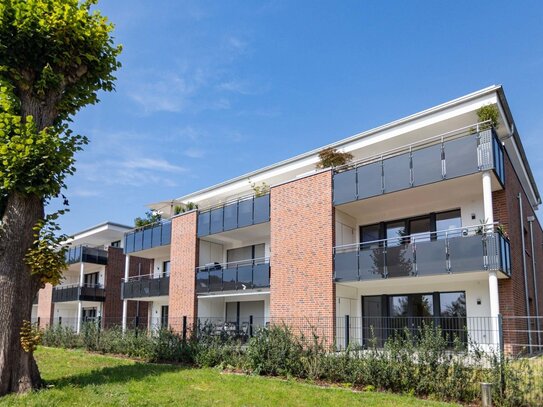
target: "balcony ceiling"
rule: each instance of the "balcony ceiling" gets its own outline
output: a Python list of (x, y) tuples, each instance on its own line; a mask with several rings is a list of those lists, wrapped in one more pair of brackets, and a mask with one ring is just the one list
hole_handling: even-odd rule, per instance
[(263, 241), (270, 239), (270, 222), (263, 223), (233, 230), (215, 234), (206, 236), (200, 240), (203, 240), (221, 244), (227, 243), (238, 244)]

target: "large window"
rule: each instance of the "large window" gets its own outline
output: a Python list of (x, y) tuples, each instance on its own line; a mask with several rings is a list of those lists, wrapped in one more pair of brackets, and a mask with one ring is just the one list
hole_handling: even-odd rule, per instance
[(243, 262), (248, 260), (251, 261), (255, 259), (261, 259), (265, 257), (265, 244), (258, 244), (256, 245), (247, 246), (234, 249), (227, 250), (227, 263)]
[[(363, 243), (387, 239), (386, 246), (396, 246), (410, 242), (405, 236), (411, 236), (411, 239), (417, 242), (433, 240), (443, 238), (447, 235), (449, 236), (457, 236), (461, 234), (462, 221), (460, 209), (454, 210), (392, 221), (382, 222), (377, 224), (365, 225), (360, 227), (360, 242)], [(363, 245), (363, 248), (373, 248), (379, 244), (374, 242), (373, 244)]]
[(170, 276), (171, 266), (171, 262), (169, 261), (164, 261), (163, 264), (162, 273), (161, 277), (166, 277)]
[(403, 335), (407, 328), (416, 338), (423, 326), (429, 327), (440, 327), (442, 334), (452, 346), (456, 339), (463, 343), (467, 343), (466, 322), (466, 301), (465, 292), (435, 292), (433, 293), (401, 294), (396, 295), (366, 296), (362, 297), (363, 327), (364, 344), (376, 343), (382, 345), (386, 339), (398, 335)]

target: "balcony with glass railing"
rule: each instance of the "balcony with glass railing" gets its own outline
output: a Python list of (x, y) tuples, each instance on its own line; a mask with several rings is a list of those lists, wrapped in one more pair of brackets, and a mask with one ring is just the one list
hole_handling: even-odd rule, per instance
[(261, 196), (252, 196), (240, 198), (205, 210), (198, 211), (198, 237), (202, 237), (214, 234), (254, 225), (265, 223), (270, 221), (270, 195), (266, 194)]
[(239, 291), (270, 288), (270, 267), (269, 258), (260, 258), (220, 264), (218, 263), (207, 264), (196, 269), (196, 290), (198, 294), (213, 293), (227, 291)]
[(55, 303), (77, 301), (88, 301), (101, 302), (105, 301), (105, 290), (102, 284), (67, 284), (53, 287), (52, 298), (52, 302)]
[(128, 254), (159, 247), (166, 246), (171, 244), (171, 238), (172, 224), (171, 220), (164, 220), (159, 222), (148, 225), (138, 228), (126, 233), (125, 236), (124, 253)]
[(487, 170), (493, 170), (498, 181), (503, 185), (505, 176), (503, 147), (494, 130), (486, 122), (472, 125), (387, 151), (334, 169), (333, 184), (333, 201), (335, 206), (355, 201), (468, 175)]
[(347, 282), (386, 279), (392, 278), (452, 274), (481, 271), (500, 271), (505, 278), (511, 276), (511, 256), (509, 239), (491, 225), (479, 225), (475, 226), (404, 236), (392, 239), (386, 239), (334, 247), (334, 278), (336, 282)]
[(70, 247), (66, 250), (65, 255), (65, 259), (67, 264), (73, 264), (82, 262), (87, 263), (102, 265), (106, 265), (108, 260), (108, 251), (100, 247), (92, 247), (84, 245), (77, 245), (79, 246)]
[(169, 274), (158, 275), (148, 274), (149, 275), (135, 276), (122, 280), (121, 294), (122, 292), (122, 299), (130, 299), (154, 297), (167, 296), (169, 295), (169, 284), (170, 278)]

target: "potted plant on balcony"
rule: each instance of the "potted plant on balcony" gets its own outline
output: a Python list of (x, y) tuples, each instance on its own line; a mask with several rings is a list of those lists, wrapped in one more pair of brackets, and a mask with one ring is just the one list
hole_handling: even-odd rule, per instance
[(479, 127), (479, 131), (487, 130), (491, 128), (498, 129), (499, 125), (499, 110), (495, 104), (491, 104), (480, 107), (477, 111), (477, 114), (479, 123), (486, 122)]
[(316, 166), (317, 169), (331, 168), (340, 166), (344, 165), (348, 163), (353, 159), (353, 155), (349, 153), (345, 152), (338, 151), (337, 148), (329, 147), (324, 149), (319, 152), (319, 161)]

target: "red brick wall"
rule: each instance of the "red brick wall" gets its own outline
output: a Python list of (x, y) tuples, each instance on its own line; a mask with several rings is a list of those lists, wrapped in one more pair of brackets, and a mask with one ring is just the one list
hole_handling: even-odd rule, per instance
[[(121, 248), (108, 247), (108, 263), (105, 267), (105, 287), (106, 297), (103, 306), (103, 316), (104, 326), (119, 325), (122, 321), (122, 314), (123, 302), (121, 298), (121, 281), (124, 277), (125, 263), (125, 256)], [(152, 271), (153, 260), (132, 256), (130, 257), (129, 276), (137, 276), (140, 272), (141, 267), (141, 275), (148, 274)], [(147, 321), (148, 303), (144, 301), (139, 301), (139, 311), (138, 308), (138, 301), (128, 301), (128, 321), (133, 320), (138, 314), (143, 324)]]
[(171, 264), (169, 299), (169, 323), (172, 328), (177, 330), (181, 329), (182, 316), (187, 316), (189, 323), (194, 322), (197, 315), (197, 306), (196, 287), (195, 268), (197, 267), (198, 255), (197, 220), (197, 211), (191, 211), (178, 216), (172, 219)]
[[(522, 196), (526, 254), (526, 270), (528, 278), (528, 284), (529, 296), (532, 300), (530, 304), (530, 315), (535, 316), (535, 301), (532, 269), (531, 244), (529, 229), (529, 224), (526, 219), (530, 216), (536, 216), (508, 156), (505, 155), (505, 172), (506, 182), (505, 189), (493, 192), (494, 221), (504, 225), (510, 239), (511, 249), (512, 275), (511, 279), (499, 279), (500, 312), (504, 317), (504, 339), (507, 344), (527, 344), (527, 336), (514, 331), (526, 330), (526, 321), (521, 319), (511, 319), (507, 317), (526, 316), (525, 293), (522, 252), (520, 205), (518, 194)], [(543, 233), (537, 218), (533, 224), (534, 238), (534, 245), (536, 260), (536, 270), (538, 282), (538, 292), (541, 293), (543, 288), (543, 274), (539, 265), (543, 264), (543, 253), (542, 249)], [(535, 320), (531, 319), (531, 326), (535, 329)], [(540, 313), (542, 309), (542, 300), (540, 297)], [(532, 335), (533, 343), (535, 343), (536, 335)]]
[(52, 323), (53, 314), (52, 291), (53, 288), (51, 284), (46, 284), (44, 288), (40, 289), (38, 295), (38, 308), (37, 315), (40, 321), (40, 327), (44, 328)]
[(335, 292), (333, 280), (333, 264), (332, 249), (334, 245), (334, 213), (332, 201), (332, 171), (327, 171), (276, 186), (271, 189), (271, 278), (270, 313), (272, 321), (282, 320), (303, 321), (309, 318), (317, 324), (319, 320), (331, 330), (327, 335), (334, 332), (335, 312)]

